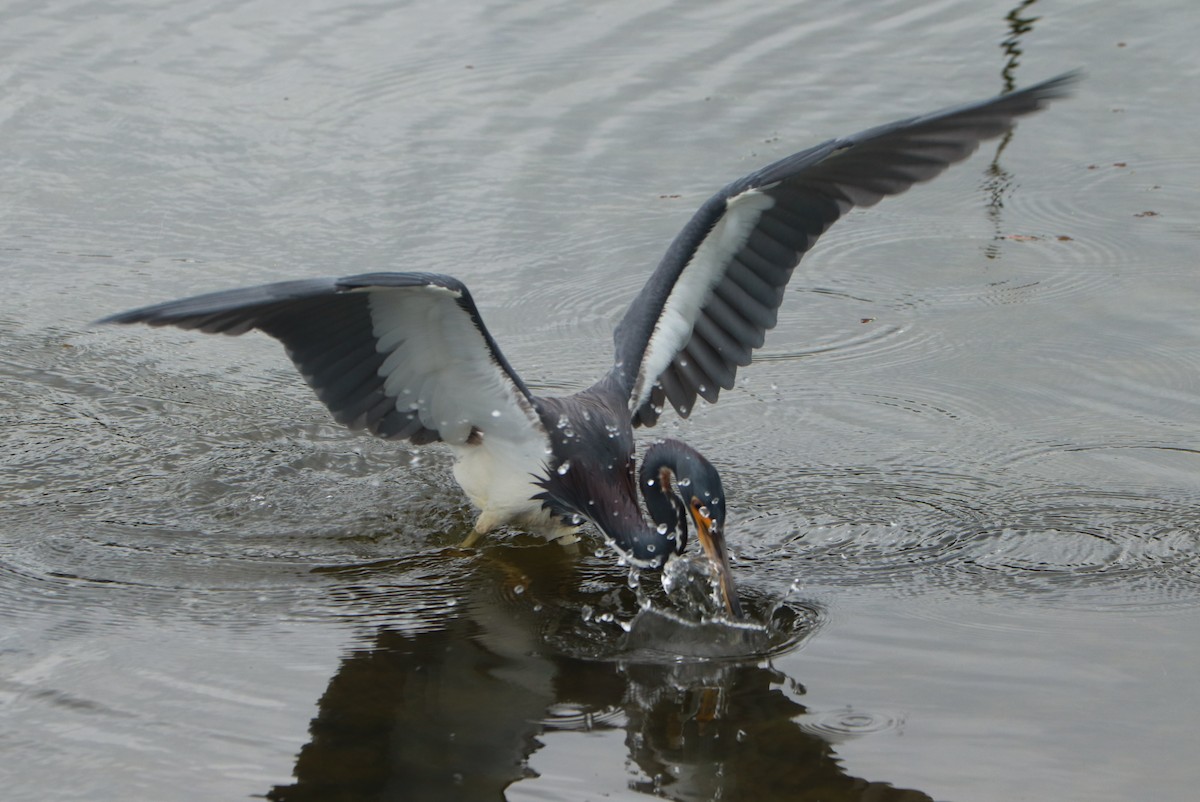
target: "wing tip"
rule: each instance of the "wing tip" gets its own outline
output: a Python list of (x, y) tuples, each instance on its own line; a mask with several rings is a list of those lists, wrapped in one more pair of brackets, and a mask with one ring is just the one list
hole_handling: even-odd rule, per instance
[(89, 327), (93, 327), (111, 325), (127, 325), (141, 321), (132, 317), (130, 312), (122, 312), (113, 314), (97, 319), (93, 320), (86, 324)]
[(144, 324), (156, 327), (160, 327), (173, 324), (173, 321), (159, 317), (156, 313), (158, 307), (145, 307), (112, 314), (92, 321), (86, 325), (90, 327), (116, 325), (125, 325)]
[(1018, 91), (1024, 91), (1036, 94), (1041, 98), (1050, 99), (1065, 97), (1070, 95), (1076, 86), (1086, 78), (1086, 69), (1079, 67), (1045, 80)]

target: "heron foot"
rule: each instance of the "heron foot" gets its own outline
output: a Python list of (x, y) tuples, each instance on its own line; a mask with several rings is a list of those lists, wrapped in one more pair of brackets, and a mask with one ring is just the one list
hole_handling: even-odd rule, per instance
[(472, 533), (463, 540), (459, 547), (465, 549), (473, 548), (480, 539), (498, 526), (500, 522), (495, 514), (483, 510), (477, 519), (474, 525)]
[(486, 533), (475, 528), (459, 545), (459, 548), (464, 549), (469, 549), (474, 547), (475, 545)]

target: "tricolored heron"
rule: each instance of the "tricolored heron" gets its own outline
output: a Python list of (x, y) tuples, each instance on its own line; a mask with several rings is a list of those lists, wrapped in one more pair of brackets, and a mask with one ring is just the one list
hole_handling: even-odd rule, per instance
[[(1071, 73), (1009, 94), (877, 127), (790, 155), (729, 184), (703, 204), (678, 235), (615, 329), (615, 365), (591, 387), (566, 397), (536, 397), (500, 352), (465, 285), (453, 277), (429, 273), (380, 273), (282, 282), (191, 297), (116, 314), (100, 322), (163, 325), (234, 335), (257, 329), (281, 341), (303, 377), (340, 424), (420, 445), (441, 440), (455, 453), (454, 476), (480, 513), (468, 542), (506, 523), (559, 538), (572, 535), (584, 521), (591, 521), (626, 559), (639, 567), (658, 567), (685, 548), (690, 520), (716, 572), (728, 613), (741, 616), (724, 543), (725, 497), (717, 470), (697, 451), (676, 440), (661, 440), (648, 447), (639, 472), (635, 470), (633, 427), (654, 425), (668, 402), (686, 419), (698, 396), (714, 403), (772, 328), (793, 268), (826, 229), (854, 206), (868, 206), (935, 176), (972, 153), (982, 141), (1011, 131), (1016, 119), (1067, 93), (1076, 76)], [(653, 523), (640, 512), (635, 488), (640, 487)]]

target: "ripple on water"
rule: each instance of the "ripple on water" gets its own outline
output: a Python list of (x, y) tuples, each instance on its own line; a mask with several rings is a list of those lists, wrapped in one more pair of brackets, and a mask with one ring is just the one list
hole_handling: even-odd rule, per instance
[(1085, 488), (1028, 488), (993, 525), (974, 532), (961, 565), (963, 576), (1008, 588), (1024, 596), (1039, 595), (1053, 597), (1074, 606), (1116, 608), (1173, 605), (1187, 597), (1193, 605), (1200, 590), (1200, 514), (1196, 499), (1168, 499), (1137, 488), (1101, 491)]
[[(948, 347), (938, 339), (936, 334), (924, 327), (890, 322), (881, 322), (868, 318), (848, 318), (844, 315), (826, 327), (812, 320), (810, 315), (804, 326), (787, 326), (793, 331), (811, 332), (806, 342), (792, 347), (767, 346), (753, 356), (756, 363), (783, 363), (815, 357), (825, 360), (836, 361), (863, 360), (865, 368), (876, 369), (880, 362), (890, 365), (903, 365), (934, 360)], [(833, 294), (822, 290), (811, 290), (822, 295)]]
[[(91, 540), (81, 543), (76, 537), (69, 548), (61, 548), (61, 541), (46, 541), (5, 555), (0, 564), (0, 614), (10, 620), (45, 623), (42, 637), (52, 638), (121, 628), (139, 616), (167, 619), (176, 618), (220, 623), (227, 628), (253, 627), (257, 621), (274, 620), (312, 590), (304, 566), (277, 559), (241, 559), (198, 552), (186, 553), (163, 542), (161, 550), (131, 549), (113, 541)], [(228, 614), (232, 608), (246, 613), (232, 622)]]
[(979, 477), (953, 473), (937, 467), (907, 466), (902, 469), (855, 468), (817, 470), (803, 474), (804, 511), (768, 512), (738, 523), (739, 531), (752, 529), (763, 534), (740, 541), (748, 558), (771, 561), (781, 553), (811, 561), (856, 564), (854, 573), (844, 578), (851, 584), (878, 582), (881, 576), (910, 569), (913, 565), (949, 559), (963, 536), (960, 527), (965, 523), (979, 524), (987, 514), (980, 499), (994, 492), (998, 485)]
[[(630, 574), (614, 566), (606, 548), (597, 555), (576, 554), (552, 544), (517, 537), (491, 543), (478, 550), (449, 549), (355, 565), (331, 566), (317, 571), (328, 583), (325, 602), (308, 612), (313, 616), (338, 619), (360, 626), (365, 639), (373, 640), (379, 628), (411, 634), (446, 630), (449, 619), (466, 619), (474, 623), (478, 637), (499, 653), (545, 654), (585, 660), (631, 664), (677, 664), (683, 662), (754, 662), (795, 650), (824, 624), (825, 614), (819, 603), (789, 595), (768, 595), (754, 585), (740, 588), (746, 620), (733, 622), (718, 614), (698, 614), (696, 610), (676, 608), (661, 592), (658, 572), (638, 572), (631, 586)], [(707, 581), (702, 570), (694, 575)]]
[[(1164, 432), (1172, 432), (1180, 443), (1194, 442), (1188, 424), (1200, 411), (1200, 402), (1190, 378), (1200, 371), (1200, 353), (1195, 349), (1180, 348), (1178, 343), (1185, 333), (1168, 322), (1160, 328), (1120, 333), (1111, 330), (1096, 334), (1094, 341), (1076, 349), (1064, 342), (1040, 341), (1028, 349), (1024, 360), (1029, 386), (1010, 388), (1013, 401), (1029, 401), (1028, 424), (1040, 430), (1048, 429), (1047, 419), (1060, 430), (1088, 440), (1110, 436), (1115, 423), (1134, 436), (1149, 422), (1154, 436), (1162, 437)], [(1077, 409), (1085, 414), (1067, 414)]]
[(846, 708), (834, 711), (822, 712), (812, 711), (798, 719), (801, 728), (827, 742), (838, 743), (854, 737), (866, 736), (903, 728), (904, 720), (903, 715)]
[[(1195, 237), (1197, 230), (1194, 215), (1180, 212), (1194, 203), (1194, 187), (1184, 178), (1196, 171), (1196, 161), (1181, 153), (1169, 158), (1143, 158), (1127, 161), (1093, 163), (1073, 168), (1051, 165), (1052, 174), (1064, 173), (1061, 178), (1065, 186), (1075, 187), (1077, 191), (1061, 201), (1074, 201), (1073, 206), (1057, 214), (1051, 209), (1049, 213), (1072, 225), (1073, 220), (1091, 237), (1101, 237), (1106, 242), (1113, 241), (1106, 249), (1116, 259), (1100, 262), (1105, 265), (1118, 261), (1139, 265), (1146, 248), (1145, 236), (1160, 235), (1165, 230)], [(1165, 260), (1155, 266), (1156, 273), (1189, 270), (1190, 264), (1184, 261)], [(1031, 198), (1015, 198), (1019, 202), (1032, 203), (1035, 211), (1047, 200), (1036, 194)], [(1114, 214), (1121, 224), (1114, 226)]]
[(547, 710), (547, 716), (540, 721), (542, 725), (553, 730), (582, 731), (587, 732), (594, 731), (598, 726), (615, 728), (624, 726), (627, 716), (624, 708), (620, 706), (607, 707), (597, 710), (574, 704), (561, 702), (551, 705)]
[(1062, 465), (1046, 469), (1057, 481), (1036, 472), (1009, 474), (994, 481), (936, 471), (918, 470), (901, 475), (864, 471), (819, 474), (806, 488), (807, 511), (800, 516), (771, 512), (738, 523), (738, 531), (755, 531), (756, 537), (739, 539), (735, 547), (753, 567), (758, 579), (795, 579), (808, 587), (867, 588), (884, 586), (926, 601), (960, 593), (987, 593), (1062, 606), (1110, 609), (1193, 606), (1200, 600), (1200, 490), (1114, 482), (1106, 491), (1062, 482), (1069, 470)]
[[(996, 232), (989, 256), (1002, 259), (1005, 253), (1026, 253), (1026, 249), (1037, 254), (1039, 267), (1047, 269), (1057, 282), (1067, 279), (1068, 283), (1055, 289), (1052, 282), (1051, 294), (1056, 296), (1110, 282), (1115, 274), (1110, 268), (1137, 263), (1139, 246), (1136, 238), (1129, 237), (1127, 227), (1113, 225), (1112, 187), (1102, 186), (1110, 181), (1128, 179), (1120, 168), (1088, 170), (1084, 165), (1064, 163), (1045, 164), (1044, 190), (1025, 190), (1007, 195), (1004, 200), (1003, 220), (1025, 221), (1029, 222), (1007, 224)], [(1075, 268), (1068, 273), (1060, 272), (1067, 268)], [(1074, 191), (1063, 192), (1064, 186)]]
[[(1121, 271), (1112, 268), (1128, 264), (1134, 247), (1099, 211), (1087, 226), (1064, 227), (1073, 214), (1072, 202), (1059, 192), (1029, 193), (1014, 195), (1027, 203), (1044, 203), (1054, 208), (1016, 214), (1006, 206), (989, 222), (986, 215), (956, 215), (934, 221), (917, 214), (872, 209), (862, 216), (851, 216), (824, 239), (808, 270), (803, 265), (793, 284), (813, 283), (812, 270), (820, 268), (819, 286), (874, 305), (874, 312), (862, 316), (882, 318), (906, 311), (1036, 303), (1055, 303), (1096, 293), (1121, 282)], [(1031, 228), (1017, 221), (1034, 220)]]
[[(523, 627), (537, 632), (537, 640), (559, 654), (580, 659), (632, 663), (670, 663), (711, 660), (754, 661), (791, 651), (816, 632), (824, 621), (823, 610), (813, 602), (764, 594), (757, 586), (745, 582), (738, 590), (747, 618), (731, 622), (712, 604), (692, 604), (664, 592), (661, 572), (637, 572), (613, 567), (607, 548), (594, 555), (574, 557), (546, 547), (517, 549), (506, 546), (484, 552), (479, 601), (470, 603), (471, 614), (501, 621), (491, 628), (506, 629), (511, 621), (527, 620)], [(703, 582), (705, 589), (692, 594), (697, 598), (708, 596), (709, 577), (701, 558), (695, 556), (671, 563), (695, 565), (681, 581)]]
[[(141, 615), (178, 615), (192, 620), (213, 621), (235, 608), (244, 613), (222, 623), (235, 628), (294, 614), (309, 605), (316, 586), (309, 573), (314, 565), (378, 549), (413, 548), (395, 537), (397, 530), (445, 531), (448, 503), (435, 493), (415, 492), (398, 516), (379, 512), (393, 492), (410, 493), (380, 480), (404, 452), (388, 444), (362, 440), (326, 424), (303, 425), (307, 389), (290, 375), (282, 386), (232, 389), (235, 379), (177, 381), (136, 364), (110, 366), (132, 395), (115, 395), (83, 378), (93, 374), (78, 363), (98, 354), (59, 347), (56, 359), (37, 372), (10, 365), (9, 373), (28, 383), (27, 403), (42, 416), (3, 430), (18, 444), (3, 461), (16, 470), (0, 473), (6, 505), (0, 573), (0, 613), (77, 630), (101, 629)], [(277, 405), (278, 419), (262, 411)]]
[(723, 618), (697, 621), (677, 615), (670, 611), (651, 607), (641, 611), (625, 625), (628, 634), (620, 642), (620, 649), (608, 658), (622, 661), (651, 663), (693, 660), (760, 660), (792, 652), (817, 632), (824, 620), (824, 613), (814, 602), (783, 599), (760, 606), (762, 600), (751, 597), (742, 597), (747, 616), (746, 621), (731, 621)]

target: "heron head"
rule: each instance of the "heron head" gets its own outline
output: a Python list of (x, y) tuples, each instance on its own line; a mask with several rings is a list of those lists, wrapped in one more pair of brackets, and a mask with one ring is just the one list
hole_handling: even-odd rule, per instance
[[(726, 610), (737, 618), (743, 614), (732, 577), (724, 536), (725, 510), (724, 493), (718, 471), (696, 450), (676, 440), (662, 440), (649, 447), (636, 478), (632, 459), (569, 444), (568, 457), (536, 482), (545, 491), (536, 495), (551, 512), (576, 525), (586, 518), (594, 523), (631, 564), (644, 568), (661, 568), (671, 556), (684, 552), (692, 526), (716, 574)], [(647, 523), (638, 505), (635, 481), (639, 485), (653, 524)], [(606, 442), (605, 438), (583, 442)]]
[(674, 553), (682, 553), (687, 544), (689, 519), (695, 528), (697, 537), (716, 574), (727, 611), (735, 617), (742, 617), (742, 612), (732, 576), (724, 535), (725, 513), (725, 498), (719, 474), (715, 467), (696, 450), (681, 442), (667, 439), (656, 442), (646, 452), (639, 474), (639, 486), (658, 533), (671, 538)]

